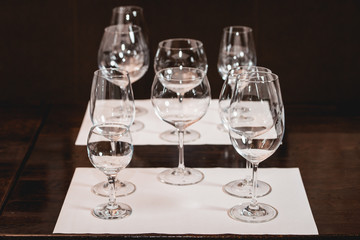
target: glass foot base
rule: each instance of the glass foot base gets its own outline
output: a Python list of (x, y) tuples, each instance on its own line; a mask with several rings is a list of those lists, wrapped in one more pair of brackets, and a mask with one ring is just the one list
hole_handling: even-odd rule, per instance
[(259, 208), (255, 209), (250, 208), (250, 202), (239, 205), (238, 205), (231, 208), (228, 212), (229, 216), (234, 219), (237, 220), (244, 222), (253, 223), (258, 223), (265, 222), (269, 221), (273, 219), (278, 215), (278, 211), (276, 209), (269, 205), (262, 203), (258, 203), (258, 207)]
[(182, 169), (176, 168), (172, 168), (174, 169), (169, 169), (162, 172), (158, 175), (159, 180), (164, 183), (174, 185), (190, 185), (195, 184), (200, 182), (204, 179), (204, 175), (201, 171), (194, 169), (188, 168)]
[(103, 204), (99, 205), (93, 209), (92, 214), (96, 217), (100, 218), (101, 219), (121, 219), (131, 215), (132, 211), (131, 207), (129, 205), (121, 203), (116, 203), (112, 206), (110, 206), (106, 203), (107, 204)]
[[(129, 195), (133, 193), (136, 189), (136, 187), (133, 183), (126, 181), (122, 181), (116, 180), (115, 184), (116, 192), (116, 197), (120, 197)], [(109, 195), (110, 190), (108, 182), (104, 181), (105, 182), (101, 182), (93, 186), (92, 189), (91, 189), (94, 194), (104, 197), (108, 197)]]
[(146, 108), (137, 106), (135, 108), (135, 116), (137, 117), (145, 115), (149, 112), (148, 111)]
[(229, 132), (228, 129), (227, 130), (223, 124), (218, 124), (217, 127), (218, 130), (222, 132), (227, 133)]
[[(165, 141), (169, 142), (178, 143), (179, 139), (178, 140), (178, 135), (176, 130), (169, 130), (160, 134), (160, 138)], [(200, 133), (194, 130), (186, 130), (184, 133), (184, 143), (186, 143), (194, 141), (200, 138)]]
[(135, 120), (131, 126), (130, 127), (130, 131), (133, 132), (137, 132), (143, 129), (144, 128), (144, 124), (142, 122)]
[[(251, 198), (252, 196), (252, 182), (245, 179), (239, 179), (241, 180), (236, 180), (229, 183), (223, 186), (223, 191), (226, 193), (236, 197), (245, 198)], [(256, 197), (262, 197), (270, 193), (272, 189), (271, 190), (271, 186), (267, 183), (262, 181), (257, 181), (257, 186), (256, 193), (257, 191)]]

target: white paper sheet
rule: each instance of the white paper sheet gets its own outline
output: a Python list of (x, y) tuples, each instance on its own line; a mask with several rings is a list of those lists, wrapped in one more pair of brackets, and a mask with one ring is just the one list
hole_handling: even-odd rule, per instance
[(153, 233), (176, 234), (293, 234), (301, 235), (319, 234), (310, 208), (299, 170), (295, 168), (282, 169), (276, 168), (259, 169), (259, 178), (272, 186), (272, 193), (258, 200), (271, 205), (280, 212), (274, 220), (264, 223), (245, 223), (231, 219), (226, 211), (233, 206), (249, 200), (234, 197), (222, 192), (222, 186), (231, 181), (249, 174), (249, 170), (236, 168), (199, 168), (205, 175), (205, 179), (198, 184), (187, 186), (173, 186), (162, 183), (157, 180), (157, 175), (164, 168), (129, 168), (120, 173), (120, 178), (133, 182), (137, 188), (135, 192), (129, 196), (118, 198), (118, 201), (126, 203), (132, 207), (133, 213), (127, 218), (115, 220), (103, 220), (95, 218), (91, 213), (91, 209), (97, 205), (106, 202), (107, 198), (97, 196), (90, 191), (91, 187), (98, 182), (105, 180), (105, 175), (93, 168), (77, 168), (74, 175), (53, 233), (91, 233), (130, 234)]

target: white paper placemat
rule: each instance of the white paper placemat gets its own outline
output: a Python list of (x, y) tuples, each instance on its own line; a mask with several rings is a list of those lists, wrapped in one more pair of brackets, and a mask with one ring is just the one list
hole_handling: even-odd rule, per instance
[(174, 186), (165, 184), (158, 181), (156, 176), (164, 168), (128, 168), (121, 172), (120, 177), (134, 183), (137, 188), (135, 192), (128, 196), (117, 199), (131, 206), (133, 211), (129, 217), (117, 220), (103, 220), (95, 218), (91, 213), (91, 209), (99, 204), (107, 202), (107, 198), (97, 196), (90, 191), (91, 187), (98, 182), (105, 180), (105, 175), (93, 168), (77, 168), (75, 172), (55, 227), (54, 233), (131, 234), (151, 233), (176, 234), (281, 234), (314, 235), (318, 232), (308, 201), (299, 170), (298, 168), (289, 168), (285, 169), (273, 168), (259, 169), (259, 178), (272, 186), (272, 192), (268, 195), (259, 199), (259, 201), (269, 204), (276, 208), (279, 212), (278, 216), (272, 221), (264, 223), (245, 223), (231, 219), (227, 214), (227, 210), (233, 206), (249, 200), (234, 197), (226, 194), (222, 190), (222, 186), (231, 181), (249, 174), (249, 170), (236, 168), (197, 168), (205, 173), (205, 179), (198, 184), (187, 186)]
[[(176, 130), (172, 126), (159, 119), (156, 115), (150, 100), (136, 100), (135, 102), (136, 106), (146, 108), (147, 114), (141, 116), (137, 116), (136, 120), (144, 123), (145, 128), (137, 132), (132, 132), (133, 142), (134, 145), (177, 145), (177, 143), (173, 143), (162, 140), (159, 136), (161, 133), (167, 130)], [(218, 110), (218, 100), (212, 100), (205, 116), (197, 122), (189, 127), (189, 131), (191, 129), (198, 131), (201, 135), (200, 139), (185, 144), (187, 145), (199, 145), (210, 144), (214, 145), (231, 144), (228, 133), (218, 129), (218, 126), (221, 122)], [(75, 145), (86, 145), (86, 142), (89, 130), (92, 125), (89, 112), (89, 107), (87, 107), (79, 133), (76, 140)]]

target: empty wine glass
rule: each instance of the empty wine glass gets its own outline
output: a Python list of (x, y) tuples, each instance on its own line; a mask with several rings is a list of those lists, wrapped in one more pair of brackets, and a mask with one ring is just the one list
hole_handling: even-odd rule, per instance
[[(243, 79), (237, 80), (233, 97), (231, 101), (229, 112), (229, 133), (232, 144), (235, 149), (240, 155), (253, 164), (253, 181), (252, 198), (251, 202), (244, 203), (233, 207), (228, 211), (230, 217), (237, 220), (254, 223), (270, 221), (277, 216), (278, 212), (275, 208), (267, 204), (257, 202), (257, 175), (258, 165), (274, 153), (279, 146), (282, 140), (284, 132), (284, 111), (281, 96), (278, 76), (272, 73), (262, 72), (247, 73), (245, 78), (241, 75), (237, 75)], [(243, 113), (241, 107), (251, 107), (252, 111), (245, 113), (254, 117), (254, 121), (242, 121), (241, 116)]]
[[(225, 80), (222, 86), (222, 87), (219, 98), (219, 103), (218, 101), (219, 106), (218, 110), (222, 124), (218, 126), (219, 129), (223, 131), (228, 131), (228, 111), (230, 107), (230, 102), (233, 95), (233, 93), (236, 81), (238, 75), (247, 73), (248, 72), (252, 73), (253, 72), (266, 72), (271, 73), (271, 70), (267, 68), (259, 66), (241, 66), (234, 68), (229, 71)], [(242, 116), (243, 121), (252, 120), (251, 118), (246, 117), (242, 115), (241, 118)], [(245, 74), (244, 77), (246, 76)]]
[[(116, 68), (122, 70), (126, 70), (129, 74), (131, 83), (133, 83), (140, 79), (146, 72), (149, 66), (149, 49), (145, 38), (140, 27), (132, 24), (119, 24), (117, 25), (112, 25), (104, 29), (104, 34), (102, 38), (98, 53), (98, 62), (99, 68)], [(139, 121), (134, 121), (130, 131), (138, 131), (144, 128), (144, 124)]]
[[(103, 123), (116, 123), (125, 125), (129, 127), (132, 125), (135, 117), (135, 107), (134, 98), (131, 85), (128, 74), (127, 72), (116, 69), (108, 68), (103, 68), (94, 72), (94, 76), (92, 86), (90, 100), (90, 118), (93, 124), (95, 125)], [(128, 181), (122, 181), (116, 180), (115, 186), (117, 191), (116, 192), (117, 196), (124, 196), (130, 194), (135, 191), (136, 188), (134, 184)], [(92, 192), (101, 196), (109, 196), (110, 187), (107, 181), (105, 181), (97, 184), (92, 187)]]
[[(241, 81), (242, 78), (246, 78), (247, 74), (259, 72), (271, 73), (271, 70), (267, 68), (258, 66), (240, 66), (230, 70), (228, 75), (222, 87), (219, 98), (219, 113), (222, 123), (218, 128), (223, 131), (229, 132), (228, 123), (229, 125), (229, 114), (230, 102), (234, 92), (235, 85), (237, 80)], [(245, 198), (251, 198), (252, 185), (253, 181), (252, 176), (247, 176), (244, 178), (232, 181), (223, 186), (223, 191), (233, 196)], [(271, 192), (271, 187), (268, 183), (257, 180), (257, 197), (261, 197), (266, 195)], [(254, 119), (250, 116), (246, 116), (240, 115), (238, 120), (247, 121), (251, 121)], [(246, 161), (246, 168), (250, 169), (252, 164), (248, 161)], [(238, 75), (242, 74), (242, 76)]]
[(87, 150), (89, 159), (93, 166), (103, 172), (107, 176), (110, 189), (109, 199), (108, 203), (102, 204), (97, 206), (92, 210), (92, 214), (97, 217), (103, 219), (119, 219), (124, 218), (130, 215), (132, 211), (131, 207), (129, 205), (122, 203), (116, 201), (115, 184), (116, 175), (130, 163), (133, 153), (133, 146), (130, 132), (127, 126), (116, 123), (104, 123), (106, 124), (95, 125), (90, 129), (87, 141)]
[[(142, 8), (138, 6), (133, 5), (130, 5), (126, 6), (120, 6), (113, 8), (112, 12), (111, 21), (111, 25), (135, 25), (140, 27), (142, 31), (142, 33), (148, 46), (150, 46), (149, 41), (149, 33), (146, 21), (145, 22), (144, 12)], [(143, 107), (137, 106), (136, 107), (136, 116), (141, 116), (146, 114), (147, 113), (147, 109)], [(133, 126), (132, 125), (132, 130), (139, 128), (140, 125), (138, 121), (135, 121), (138, 123)]]
[[(208, 67), (207, 60), (204, 48), (203, 43), (197, 40), (185, 38), (177, 38), (173, 39), (168, 39), (160, 42), (158, 46), (154, 61), (154, 67), (155, 73), (166, 68), (175, 67), (188, 67), (200, 69), (206, 73)], [(176, 130), (170, 130), (164, 132), (160, 134), (160, 138), (166, 141), (171, 142), (178, 142), (178, 138)], [(200, 133), (194, 130), (186, 130), (184, 136), (184, 142), (189, 142), (194, 141), (200, 138)]]
[(252, 30), (250, 27), (242, 26), (230, 26), (223, 29), (222, 38), (220, 43), (220, 47), (217, 66), (219, 72), (224, 81), (226, 80), (228, 72), (232, 69), (241, 66), (256, 66), (256, 56), (255, 45)]
[(200, 182), (204, 177), (203, 173), (198, 170), (185, 167), (184, 160), (184, 132), (187, 127), (198, 121), (205, 115), (211, 100), (210, 85), (206, 77), (206, 72), (198, 68), (180, 67), (173, 67), (160, 70), (156, 73), (152, 86), (151, 97), (151, 101), (157, 115), (160, 119), (175, 127), (178, 133), (179, 162), (178, 167), (163, 171), (158, 176), (161, 182), (176, 185), (188, 185)]
[(142, 8), (138, 6), (133, 5), (129, 5), (127, 6), (120, 6), (113, 8), (112, 12), (111, 21), (111, 25), (125, 25), (129, 24), (136, 25), (140, 27), (141, 27), (143, 34), (148, 44), (148, 29), (143, 12), (144, 12)]

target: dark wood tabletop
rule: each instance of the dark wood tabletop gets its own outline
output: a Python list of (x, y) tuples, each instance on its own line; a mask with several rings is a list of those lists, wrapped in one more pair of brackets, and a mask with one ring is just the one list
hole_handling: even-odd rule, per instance
[[(86, 108), (86, 104), (68, 104), (70, 105), (1, 106), (0, 131), (1, 166), (0, 187), (1, 193), (0, 238), (20, 239), (25, 238), (95, 238), (139, 238), (139, 235), (52, 235), (53, 230), (71, 180), (76, 167), (92, 167), (88, 159), (85, 146), (76, 146), (75, 142)], [(299, 167), (314, 217), (321, 239), (360, 238), (360, 116), (342, 113), (332, 106), (304, 106), (286, 106), (286, 132), (283, 143), (273, 156), (262, 163), (260, 167)], [(190, 167), (245, 167), (245, 162), (235, 151), (231, 145), (190, 145), (185, 147), (186, 164)], [(129, 167), (172, 167), (177, 165), (177, 146), (135, 146), (134, 157)], [(188, 235), (177, 237), (196, 238), (205, 238), (279, 239), (318, 239), (320, 236), (254, 236), (232, 235), (211, 236), (201, 235)], [(141, 238), (164, 238), (173, 236), (153, 234), (144, 234)]]

